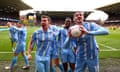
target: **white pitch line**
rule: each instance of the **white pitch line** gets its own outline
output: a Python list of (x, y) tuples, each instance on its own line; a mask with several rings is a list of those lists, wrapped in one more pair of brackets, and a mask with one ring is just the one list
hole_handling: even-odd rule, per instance
[[(7, 53), (5, 54), (10, 53), (14, 53), (12, 52), (0, 52), (1, 53)], [(32, 53), (35, 53), (35, 51), (32, 51)]]
[(120, 51), (120, 49), (112, 50), (108, 50), (102, 49), (99, 51)]
[(100, 43), (98, 44), (104, 47), (108, 48), (114, 51), (117, 51), (119, 49), (111, 47)]
[[(109, 49), (112, 49), (110, 50), (101, 49), (100, 51), (120, 51), (120, 49), (114, 48), (100, 43), (97, 43), (100, 45)], [(14, 53), (12, 52), (0, 52), (1, 54), (4, 53)], [(37, 51), (32, 51), (32, 53), (35, 53)]]

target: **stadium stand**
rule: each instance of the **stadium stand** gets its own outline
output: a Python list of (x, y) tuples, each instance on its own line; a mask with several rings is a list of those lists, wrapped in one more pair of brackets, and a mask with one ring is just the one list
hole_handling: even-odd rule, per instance
[(97, 10), (101, 10), (104, 11), (109, 14), (109, 18), (106, 22), (106, 24), (120, 24), (120, 2), (117, 3), (108, 5), (103, 7), (97, 8)]
[(22, 0), (1, 0), (0, 3), (0, 26), (1, 26), (5, 25), (8, 20), (12, 20), (12, 21), (20, 19), (19, 18), (19, 11), (22, 10), (31, 9), (33, 8), (29, 6), (22, 2)]

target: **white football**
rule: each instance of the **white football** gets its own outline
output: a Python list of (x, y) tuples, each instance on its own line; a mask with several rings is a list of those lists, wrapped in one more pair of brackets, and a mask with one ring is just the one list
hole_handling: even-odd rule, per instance
[(75, 26), (71, 26), (70, 29), (70, 33), (72, 37), (77, 37), (81, 36), (82, 33), (80, 29), (79, 25), (73, 25)]

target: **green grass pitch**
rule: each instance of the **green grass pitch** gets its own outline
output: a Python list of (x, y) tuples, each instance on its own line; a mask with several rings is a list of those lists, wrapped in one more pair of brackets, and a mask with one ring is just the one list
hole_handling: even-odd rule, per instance
[[(100, 36), (96, 36), (97, 41), (100, 49), (99, 57), (102, 58), (120, 58), (120, 29), (116, 29), (118, 30), (109, 30), (110, 34), (108, 35)], [(11, 59), (13, 56), (12, 50), (10, 46), (9, 32), (7, 30), (5, 31), (0, 31), (0, 60), (11, 60)], [(28, 44), (29, 39), (33, 32), (39, 28), (37, 27), (28, 27), (27, 30), (27, 36), (26, 45), (27, 43)], [(22, 59), (20, 54), (19, 57), (20, 55), (19, 59), (21, 60)], [(4, 53), (6, 52), (11, 52), (9, 53)], [(27, 49), (27, 45), (26, 46), (26, 50)], [(33, 54), (34, 56), (34, 53)]]

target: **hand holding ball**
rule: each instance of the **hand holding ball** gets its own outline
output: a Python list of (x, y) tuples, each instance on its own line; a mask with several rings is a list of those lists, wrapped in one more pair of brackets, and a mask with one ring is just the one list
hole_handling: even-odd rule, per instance
[(75, 25), (71, 27), (70, 28), (70, 34), (71, 36), (77, 38), (75, 37), (80, 37), (82, 34), (82, 32), (79, 25)]

